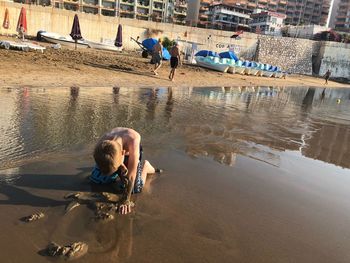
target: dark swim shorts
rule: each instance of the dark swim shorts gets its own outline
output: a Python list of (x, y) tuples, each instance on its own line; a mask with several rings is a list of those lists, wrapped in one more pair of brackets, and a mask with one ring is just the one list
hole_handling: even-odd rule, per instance
[(178, 57), (171, 57), (170, 62), (171, 69), (172, 68), (177, 68), (178, 67), (178, 63), (179, 63)]
[(153, 63), (156, 64), (160, 64), (162, 59), (160, 54), (156, 52), (154, 54), (153, 52), (152, 59)]

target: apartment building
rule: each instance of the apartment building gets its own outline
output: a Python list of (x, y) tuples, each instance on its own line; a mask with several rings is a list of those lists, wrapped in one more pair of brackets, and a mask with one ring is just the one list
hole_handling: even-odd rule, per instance
[(169, 22), (179, 24), (185, 24), (185, 20), (187, 13), (187, 0), (52, 0), (52, 5), (55, 7), (69, 10), (109, 16), (118, 16), (126, 18), (155, 21), (156, 22)]
[[(256, 9), (262, 9), (268, 11), (280, 13), (286, 15), (285, 24), (290, 25), (311, 25), (309, 24), (323, 25), (323, 26), (327, 24), (328, 15), (330, 6), (330, 0), (219, 0), (220, 3), (227, 5), (238, 5), (244, 8), (248, 9), (252, 11)], [(209, 0), (190, 0), (188, 1), (197, 3), (192, 5), (199, 10), (197, 12), (191, 11), (194, 15), (194, 17), (189, 16), (188, 20), (199, 21), (200, 9), (205, 10), (205, 2)], [(341, 1), (347, 2), (350, 0), (342, 0)]]
[(330, 0), (239, 0), (242, 5), (247, 7), (251, 9), (264, 9), (269, 11), (276, 12), (287, 15), (285, 22), (286, 24), (295, 25), (305, 24), (306, 25), (313, 24), (322, 25), (326, 25), (330, 6)]
[(213, 1), (211, 0), (188, 0), (188, 8), (187, 17), (186, 19), (189, 26), (207, 27), (209, 23), (208, 18), (209, 12), (209, 8)]
[(252, 20), (250, 22), (251, 31), (257, 33), (268, 35), (282, 35), (281, 30), (284, 24), (284, 20), (286, 16), (287, 15), (274, 12), (257, 9), (258, 10), (255, 10), (251, 16)]
[(350, 32), (350, 0), (340, 0), (338, 4), (335, 9), (335, 14), (334, 23), (331, 27), (338, 31)]
[(166, 22), (172, 22), (178, 24), (182, 24), (182, 25), (186, 24), (187, 10), (187, 0), (171, 0), (169, 5), (168, 6), (168, 17)]
[(221, 4), (214, 4), (209, 6), (208, 19), (209, 27), (219, 29), (226, 30), (235, 31), (239, 30), (250, 31), (249, 23), (251, 20), (250, 14), (251, 16), (252, 11), (239, 5), (230, 5), (219, 3)]
[(332, 28), (336, 27), (335, 26), (335, 22), (338, 11), (340, 0), (331, 0), (330, 8), (329, 13), (327, 24), (327, 27)]

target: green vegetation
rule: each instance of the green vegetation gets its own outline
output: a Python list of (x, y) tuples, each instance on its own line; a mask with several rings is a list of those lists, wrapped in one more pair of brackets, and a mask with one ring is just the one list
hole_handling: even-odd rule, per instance
[(171, 50), (169, 49), (175, 44), (175, 40), (171, 40), (167, 37), (164, 37), (162, 42), (163, 48), (164, 46), (167, 50)]

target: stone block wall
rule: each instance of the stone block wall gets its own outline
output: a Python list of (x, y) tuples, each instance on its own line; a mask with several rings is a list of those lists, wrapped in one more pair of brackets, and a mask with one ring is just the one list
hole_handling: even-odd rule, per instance
[(290, 73), (303, 74), (312, 75), (312, 67), (313, 41), (304, 39), (289, 38), (283, 37), (278, 37), (260, 36), (258, 42), (258, 46), (256, 55), (256, 59), (258, 62), (265, 63), (277, 66)]
[(341, 43), (333, 42), (328, 42), (322, 41), (320, 45), (321, 45), (319, 54), (317, 59), (320, 61), (319, 76), (323, 76), (328, 69), (330, 69), (332, 73), (331, 74), (331, 78), (346, 81), (350, 81), (350, 44)]

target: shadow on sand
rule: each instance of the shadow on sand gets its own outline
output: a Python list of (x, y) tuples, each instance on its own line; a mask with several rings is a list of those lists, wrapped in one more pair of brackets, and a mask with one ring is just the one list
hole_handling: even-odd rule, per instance
[(127, 67), (120, 67), (116, 65), (103, 65), (87, 62), (83, 63), (88, 66), (109, 70), (113, 70), (114, 71), (127, 73), (137, 75), (139, 76), (140, 75), (155, 79), (161, 79), (150, 72), (149, 73), (147, 72), (135, 71), (131, 68)]
[[(87, 192), (107, 192), (120, 193), (120, 188), (118, 184), (104, 185), (100, 185), (92, 184), (88, 178), (93, 167), (85, 167), (83, 168), (79, 168), (80, 172), (74, 175), (70, 174), (17, 174), (17, 178), (14, 183), (10, 184), (6, 183), (3, 179), (0, 185), (0, 194), (1, 194), (7, 197), (0, 201), (0, 205), (25, 205), (39, 207), (51, 207), (69, 204), (69, 201), (63, 200), (63, 196), (57, 199), (49, 198), (45, 196), (40, 196), (36, 194), (32, 194), (29, 190), (22, 188), (28, 188), (45, 190), (50, 191), (60, 190), (67, 191), (67, 193), (80, 191)], [(0, 179), (9, 175), (0, 174)]]

